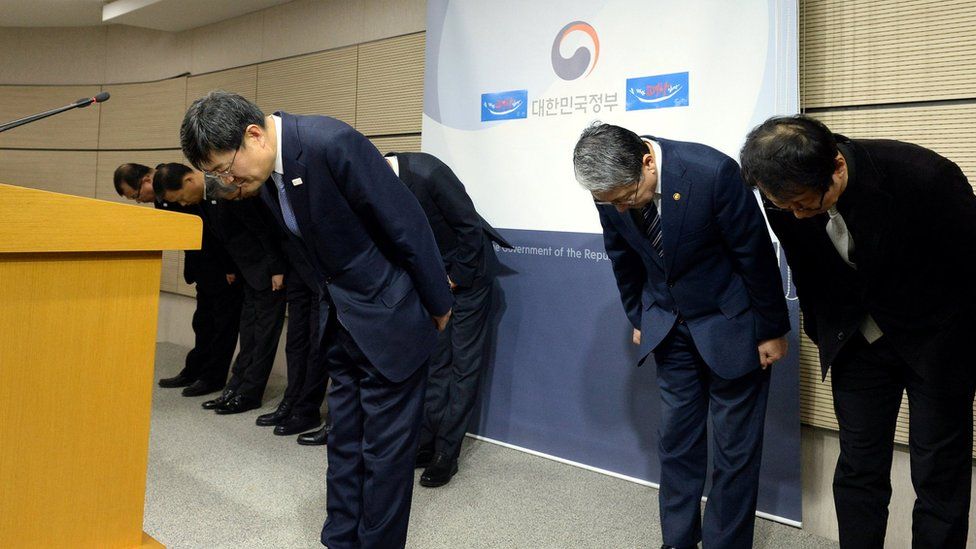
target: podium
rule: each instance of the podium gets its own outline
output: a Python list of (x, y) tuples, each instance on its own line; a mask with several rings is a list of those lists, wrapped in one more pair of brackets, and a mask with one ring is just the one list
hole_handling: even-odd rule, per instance
[(200, 248), (202, 226), (199, 217), (0, 184), (0, 548), (112, 548), (163, 547), (142, 531), (162, 250)]

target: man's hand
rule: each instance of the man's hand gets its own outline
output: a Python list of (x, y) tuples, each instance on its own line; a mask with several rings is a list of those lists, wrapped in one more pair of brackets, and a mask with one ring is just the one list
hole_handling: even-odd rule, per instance
[(788, 350), (788, 344), (785, 335), (779, 338), (767, 340), (760, 342), (758, 346), (758, 352), (762, 369), (766, 369), (775, 362), (783, 358), (786, 354)]
[(237, 274), (231, 273), (225, 275), (228, 284), (231, 285), (236, 281), (236, 275)]
[(442, 331), (445, 329), (452, 314), (452, 310), (449, 310), (445, 315), (441, 316), (431, 316), (434, 324), (438, 331)]
[(633, 330), (632, 340), (635, 345), (640, 345), (641, 339), (641, 331), (637, 329)]
[(453, 292), (457, 288), (457, 284), (453, 282), (453, 280), (448, 275), (448, 280), (451, 292), (452, 291)]
[(272, 275), (271, 279), (272, 291), (278, 291), (284, 288), (284, 274), (277, 274)]

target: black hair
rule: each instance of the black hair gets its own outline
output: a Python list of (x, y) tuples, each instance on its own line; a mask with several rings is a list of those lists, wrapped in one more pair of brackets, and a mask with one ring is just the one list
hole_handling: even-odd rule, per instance
[(114, 187), (119, 196), (126, 197), (121, 187), (124, 183), (132, 189), (138, 191), (141, 185), (141, 179), (150, 172), (151, 168), (142, 164), (132, 163), (126, 163), (119, 166), (114, 172), (113, 181)]
[(822, 122), (804, 115), (771, 117), (750, 132), (740, 152), (740, 161), (743, 177), (748, 184), (759, 187), (768, 195), (782, 199), (790, 199), (808, 190), (824, 193), (831, 187), (838, 147), (834, 135)]
[(167, 191), (177, 191), (183, 188), (183, 179), (186, 174), (193, 172), (192, 168), (181, 163), (165, 163), (157, 165), (153, 180), (153, 188), (158, 200), (162, 200)]
[(213, 153), (236, 150), (241, 147), (245, 130), (251, 123), (265, 128), (265, 115), (256, 105), (238, 94), (221, 91), (212, 91), (204, 97), (195, 100), (186, 112), (180, 130), (181, 145), (183, 153), (193, 166), (200, 169), (203, 163), (209, 161)]

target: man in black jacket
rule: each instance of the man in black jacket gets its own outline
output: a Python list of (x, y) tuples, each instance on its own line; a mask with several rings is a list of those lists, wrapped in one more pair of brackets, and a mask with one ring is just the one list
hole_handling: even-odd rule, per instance
[[(205, 395), (219, 390), (223, 387), (237, 343), (243, 294), (239, 285), (229, 284), (224, 274), (234, 271), (233, 263), (210, 226), (205, 226), (200, 250), (185, 250), (183, 276), (186, 284), (196, 284), (196, 307), (191, 321), (195, 337), (194, 348), (187, 354), (184, 368), (176, 376), (159, 380), (159, 385), (164, 388), (183, 387), (182, 395), (190, 397)], [(114, 173), (114, 185), (119, 196), (141, 203), (153, 203), (156, 208), (193, 215), (201, 216), (200, 206), (185, 206), (157, 200), (152, 184), (155, 169), (137, 163), (127, 163), (119, 166)]]
[(907, 391), (910, 411), (910, 450), (912, 477), (917, 497), (913, 517), (913, 547), (962, 548), (966, 546), (972, 465), (974, 380), (970, 346), (976, 323), (976, 196), (959, 167), (948, 159), (916, 145), (889, 140), (853, 140), (831, 133), (825, 125), (805, 116), (771, 118), (750, 133), (741, 154), (744, 177), (764, 193), (769, 222), (780, 239), (792, 271), (808, 336), (818, 345), (823, 377), (831, 369), (834, 406), (840, 429), (841, 452), (833, 481), (841, 547), (862, 549), (883, 547), (891, 492), (890, 476), (894, 430), (903, 392)]
[(457, 470), (457, 461), (477, 392), (479, 376), (486, 359), (493, 295), (496, 291), (495, 277), (500, 267), (492, 243), (512, 247), (477, 212), (463, 185), (450, 168), (434, 156), (423, 153), (388, 153), (387, 160), (394, 171), (417, 198), (427, 217), (442, 257), (454, 298), (454, 314), (447, 327), (440, 335), (431, 359), (417, 467), (426, 467), (420, 479), (421, 486), (437, 487), (448, 483)]
[[(154, 178), (154, 192), (168, 202), (174, 202), (184, 206), (200, 204), (204, 224), (212, 226), (239, 271), (244, 293), (240, 325), (240, 351), (232, 367), (232, 374), (219, 397), (201, 404), (206, 409), (214, 409), (217, 414), (235, 414), (259, 408), (273, 364), (283, 324), (286, 305), (284, 287), (286, 261), (280, 249), (280, 236), (274, 220), (264, 206), (257, 200), (212, 200), (205, 196), (204, 174), (179, 163), (158, 166)], [(225, 277), (229, 283), (237, 283), (237, 272), (228, 272)]]

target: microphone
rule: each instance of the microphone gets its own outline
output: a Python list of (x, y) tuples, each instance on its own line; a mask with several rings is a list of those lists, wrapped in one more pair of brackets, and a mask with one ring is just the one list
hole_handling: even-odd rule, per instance
[(107, 92), (102, 92), (91, 98), (82, 98), (77, 100), (72, 104), (77, 108), (83, 108), (93, 103), (101, 103), (106, 101), (110, 98), (110, 94)]
[(32, 115), (0, 125), (0, 133), (34, 121), (39, 120), (69, 110), (76, 108), (83, 108), (94, 103), (101, 103), (110, 99), (110, 93), (102, 91), (94, 97), (86, 98), (82, 98), (68, 105), (40, 113)]

